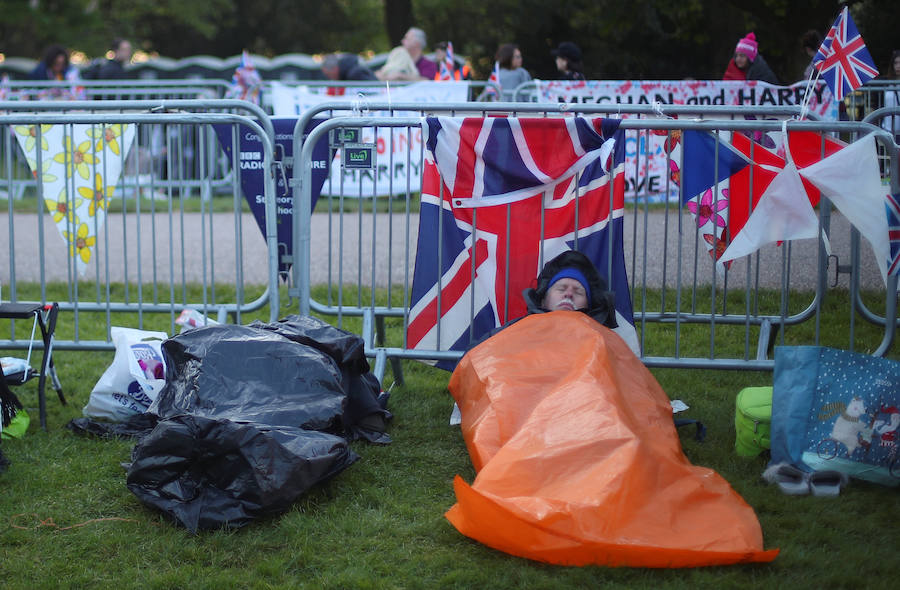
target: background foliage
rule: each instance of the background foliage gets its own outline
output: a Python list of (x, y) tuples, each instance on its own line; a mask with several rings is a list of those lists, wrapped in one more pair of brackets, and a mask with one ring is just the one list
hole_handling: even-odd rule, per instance
[[(808, 60), (798, 39), (810, 27), (826, 33), (843, 3), (833, 0), (630, 0), (561, 0), (553, 4), (540, 0), (335, 0), (328, 2), (305, 0), (210, 0), (195, 3), (172, 0), (137, 2), (125, 0), (0, 0), (0, 51), (7, 56), (38, 58), (49, 43), (60, 42), (91, 57), (103, 54), (112, 38), (122, 36), (133, 40), (135, 47), (173, 59), (200, 54), (228, 57), (244, 50), (271, 56), (287, 53), (320, 53), (332, 51), (386, 52), (413, 23), (424, 28), (431, 42), (451, 39), (458, 53), (470, 58), (481, 78), (487, 76), (498, 44), (513, 41), (521, 46), (526, 67), (534, 76), (550, 79), (556, 75), (550, 49), (569, 39), (582, 46), (589, 79), (719, 79), (738, 39), (754, 30), (762, 53), (784, 83), (798, 80)], [(895, 29), (900, 19), (900, 4), (894, 0), (850, 0), (853, 16), (881, 70), (885, 72), (891, 51), (898, 46)]]

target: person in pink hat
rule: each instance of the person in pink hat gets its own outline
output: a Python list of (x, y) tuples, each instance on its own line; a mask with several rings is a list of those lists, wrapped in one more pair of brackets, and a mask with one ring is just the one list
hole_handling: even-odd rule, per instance
[(751, 32), (737, 43), (734, 54), (728, 65), (722, 80), (758, 80), (778, 85), (779, 81), (758, 50), (755, 33)]

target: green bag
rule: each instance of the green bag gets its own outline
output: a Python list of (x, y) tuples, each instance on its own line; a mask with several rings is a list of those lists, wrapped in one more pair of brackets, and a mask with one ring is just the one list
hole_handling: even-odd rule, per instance
[(770, 449), (770, 439), (773, 387), (749, 387), (741, 390), (737, 396), (735, 417), (736, 437), (735, 447), (738, 455), (746, 457), (754, 457), (763, 451)]
[(4, 440), (22, 438), (25, 434), (30, 423), (30, 417), (24, 408), (20, 408), (8, 426), (4, 427), (0, 436)]

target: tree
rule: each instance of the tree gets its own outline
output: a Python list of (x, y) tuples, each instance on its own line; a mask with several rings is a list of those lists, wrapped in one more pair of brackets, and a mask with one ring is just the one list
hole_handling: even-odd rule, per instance
[[(553, 4), (538, 0), (494, 0), (488, 4), (478, 0), (458, 0), (452, 4), (439, 0), (416, 0), (414, 10), (430, 38), (452, 40), (458, 53), (469, 56), (481, 77), (487, 77), (497, 45), (504, 42), (517, 42), (522, 50), (526, 67), (537, 77), (551, 79), (557, 76), (549, 51), (561, 41), (574, 41), (583, 49), (587, 77), (613, 79), (720, 79), (739, 39), (753, 30), (759, 38), (760, 51), (784, 83), (798, 80), (809, 59), (800, 46), (800, 37), (807, 29), (817, 29), (824, 35), (841, 8), (835, 0), (676, 0), (561, 0)], [(861, 0), (853, 4), (853, 13), (868, 45), (881, 64), (888, 59), (896, 25), (900, 20), (900, 2), (888, 0)]]
[(386, 32), (389, 40), (392, 46), (396, 46), (405, 34), (407, 30), (415, 24), (413, 13), (413, 4), (412, 0), (384, 0), (384, 19)]
[[(739, 38), (751, 31), (756, 33), (762, 53), (783, 82), (796, 81), (808, 61), (798, 42), (803, 32), (812, 27), (824, 35), (841, 8), (835, 0), (657, 0), (560, 0), (554, 4), (541, 0), (363, 0), (207, 0), (203, 2), (107, 0), (0, 0), (0, 51), (9, 56), (39, 57), (47, 45), (58, 42), (94, 57), (104, 53), (113, 37), (126, 36), (138, 48), (174, 59), (202, 53), (223, 57), (239, 54), (244, 48), (258, 54), (388, 51), (412, 25), (423, 27), (431, 43), (450, 39), (457, 53), (469, 57), (479, 77), (487, 78), (497, 47), (504, 42), (519, 43), (526, 66), (537, 78), (552, 79), (557, 75), (550, 51), (562, 41), (574, 41), (582, 47), (588, 78), (641, 79), (720, 78)], [(895, 0), (854, 0), (850, 9), (879, 67), (884, 68), (896, 43), (895, 30), (900, 18), (900, 3)]]

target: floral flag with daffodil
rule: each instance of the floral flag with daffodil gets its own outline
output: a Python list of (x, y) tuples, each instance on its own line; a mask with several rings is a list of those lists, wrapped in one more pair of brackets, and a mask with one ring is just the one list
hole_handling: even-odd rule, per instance
[[(45, 204), (68, 248), (69, 254), (74, 260), (80, 274), (84, 273), (94, 255), (98, 232), (103, 226), (107, 204), (113, 196), (122, 171), (122, 167), (134, 138), (134, 126), (125, 124), (73, 124), (69, 125), (20, 125), (13, 128), (34, 177), (41, 182)], [(38, 153), (40, 153), (40, 170), (38, 170)]]

